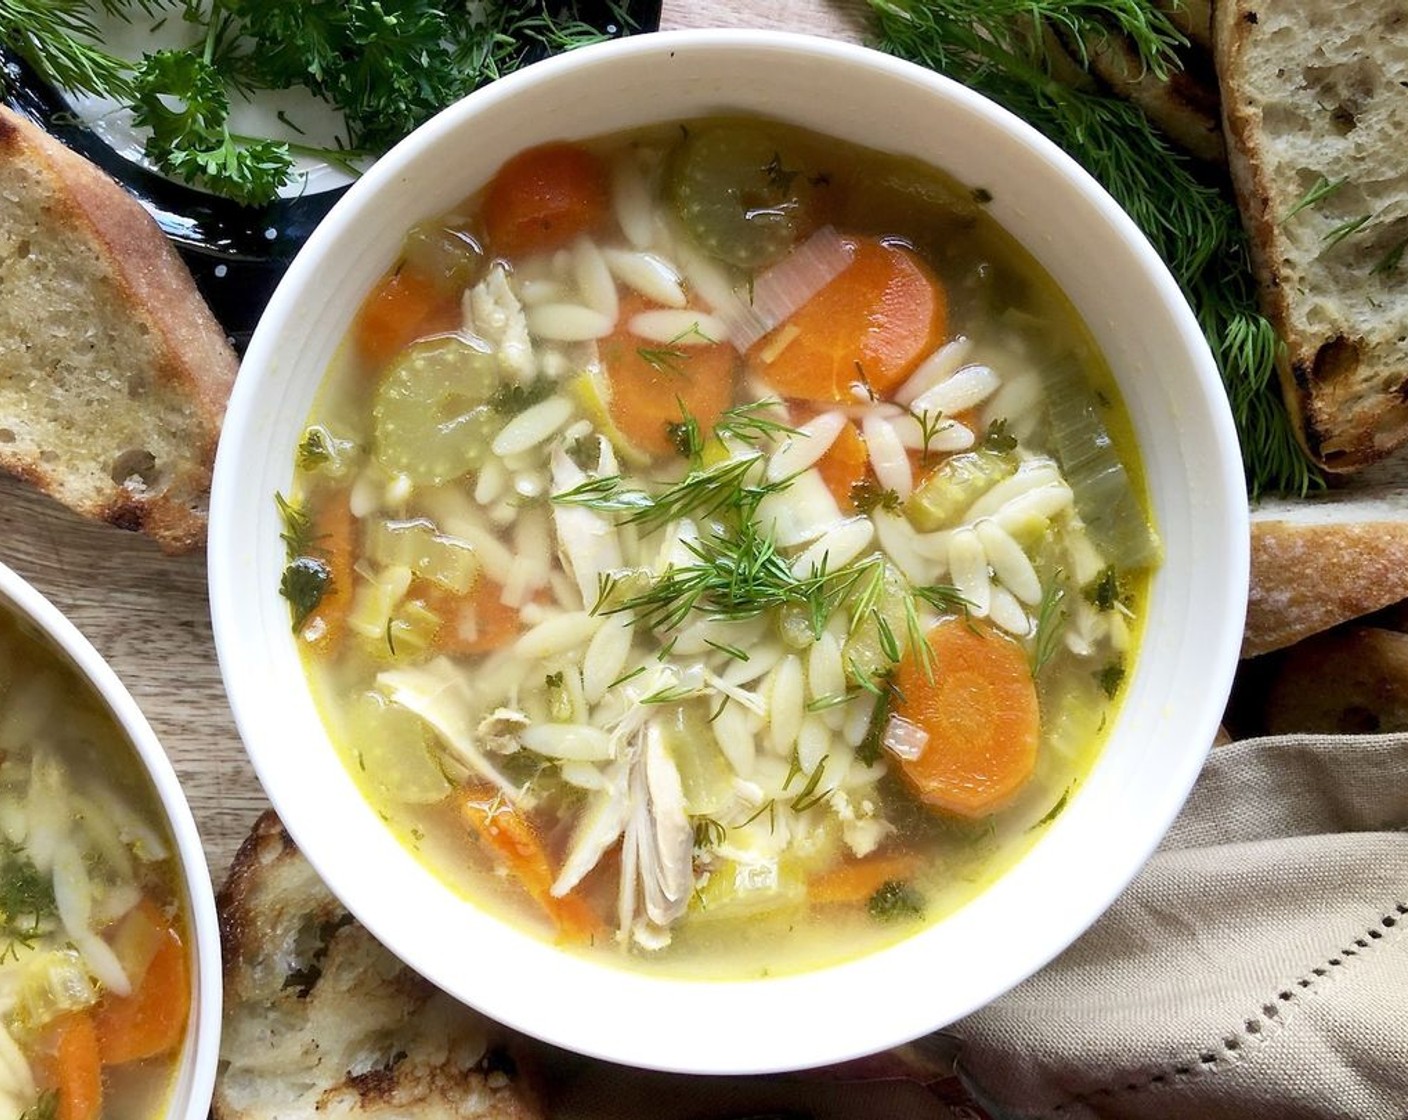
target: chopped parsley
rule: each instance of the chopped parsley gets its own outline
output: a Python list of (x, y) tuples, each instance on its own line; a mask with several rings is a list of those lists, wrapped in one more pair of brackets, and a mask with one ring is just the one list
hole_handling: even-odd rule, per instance
[(1113, 699), (1118, 692), (1126, 676), (1126, 669), (1122, 658), (1116, 658), (1097, 671), (1093, 674), (1105, 695)]
[(516, 415), (550, 397), (556, 389), (556, 383), (550, 378), (540, 376), (528, 383), (506, 382), (498, 386), (490, 396), (488, 403), (493, 410), (503, 416), (511, 416)]
[(1128, 600), (1128, 593), (1123, 587), (1116, 569), (1113, 565), (1108, 565), (1089, 583), (1081, 591), (1086, 600), (1102, 612), (1110, 611)]
[(856, 481), (851, 485), (850, 498), (857, 512), (868, 515), (878, 510), (891, 511), (897, 510), (902, 504), (898, 492), (882, 487), (874, 479), (867, 477)]
[(891, 922), (914, 919), (923, 916), (924, 902), (922, 895), (909, 883), (897, 880), (888, 880), (876, 890), (867, 903), (867, 911), (874, 920), (882, 922)]

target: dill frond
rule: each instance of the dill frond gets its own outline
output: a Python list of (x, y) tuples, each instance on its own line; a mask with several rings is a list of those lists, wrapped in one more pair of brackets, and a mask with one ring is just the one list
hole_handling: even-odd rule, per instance
[(1084, 46), (1116, 31), (1129, 37), (1148, 71), (1159, 77), (1180, 65), (1175, 50), (1185, 42), (1160, 6), (1146, 0), (869, 0), (878, 48), (937, 70), (994, 99), (1044, 133), (1086, 167), (1124, 208), (1162, 256), (1190, 302), (1218, 362), (1241, 441), (1249, 493), (1304, 493), (1324, 482), (1297, 442), (1274, 376), (1279, 343), (1258, 310), (1246, 239), (1236, 207), (1224, 188), (1206, 181), (1192, 158), (1175, 149), (1139, 108), (1093, 83), (1079, 88), (1058, 79), (1050, 41), (1072, 43), (1076, 65), (1084, 64)]

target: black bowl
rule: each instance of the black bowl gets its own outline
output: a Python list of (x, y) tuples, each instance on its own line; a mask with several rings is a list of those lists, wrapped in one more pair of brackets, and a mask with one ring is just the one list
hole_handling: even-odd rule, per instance
[[(51, 135), (100, 166), (134, 195), (180, 252), (209, 306), (237, 349), (242, 352), (272, 292), (298, 249), (346, 188), (335, 189), (279, 200), (265, 206), (247, 206), (166, 178), (118, 154), (90, 129), (75, 120), (67, 100), (13, 52), (0, 45), (0, 101), (46, 129)], [(631, 20), (631, 26), (620, 27), (607, 2), (579, 3), (578, 16), (612, 36), (657, 30), (660, 18), (660, 0), (631, 0), (619, 6)], [(520, 65), (538, 60), (529, 52)]]

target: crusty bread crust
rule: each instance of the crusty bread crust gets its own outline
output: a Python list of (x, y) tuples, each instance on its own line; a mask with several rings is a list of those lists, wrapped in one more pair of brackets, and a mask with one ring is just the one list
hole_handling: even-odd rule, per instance
[(1254, 515), (1251, 534), (1251, 580), (1242, 654), (1247, 658), (1286, 647), (1306, 637), (1408, 598), (1408, 510), (1397, 520), (1383, 510), (1360, 510), (1362, 520), (1297, 516), (1284, 509)]
[[(1329, 471), (1354, 472), (1408, 441), (1408, 254), (1395, 264), (1395, 252), (1408, 241), (1408, 167), (1401, 157), (1402, 137), (1408, 129), (1408, 90), (1401, 81), (1408, 50), (1408, 12), (1400, 3), (1381, 0), (1346, 6), (1313, 4), (1306, 0), (1222, 0), (1215, 8), (1215, 48), (1231, 177), (1251, 242), (1253, 263), (1266, 311), (1287, 345), (1280, 375), (1287, 405), (1308, 453)], [(1341, 184), (1319, 202), (1296, 211), (1297, 204), (1319, 183)]]
[[(537, 1120), (543, 1117), (522, 1040), (440, 992), (378, 944), (326, 889), (271, 810), (259, 819), (237, 855), (218, 897), (224, 965), (225, 1020), (213, 1110), (214, 1120)], [(466, 967), (491, 967), (468, 956)]]
[(237, 359), (178, 256), (144, 209), (101, 170), (13, 112), (0, 106), (0, 423), (0, 467), (33, 483), (82, 514), (150, 533), (169, 552), (187, 551), (204, 542), (210, 472), (224, 409), (237, 369)]
[(1398, 732), (1408, 729), (1408, 634), (1375, 627), (1345, 627), (1298, 643), (1281, 657), (1265, 693), (1265, 733), (1273, 735), (1299, 733), (1336, 734), (1366, 734)]

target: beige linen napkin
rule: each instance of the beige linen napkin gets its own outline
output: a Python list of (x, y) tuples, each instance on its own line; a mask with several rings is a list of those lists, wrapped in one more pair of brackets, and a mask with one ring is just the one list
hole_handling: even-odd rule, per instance
[(1404, 1120), (1408, 1106), (1408, 735), (1361, 737), (1288, 736), (1244, 741), (1215, 749), (1190, 799), (1159, 851), (1110, 911), (1062, 956), (1018, 988), (952, 1029), (962, 1039), (960, 1066), (969, 1088), (993, 1117), (1052, 1118), (1126, 1117), (1211, 1120), (1257, 1116)]

